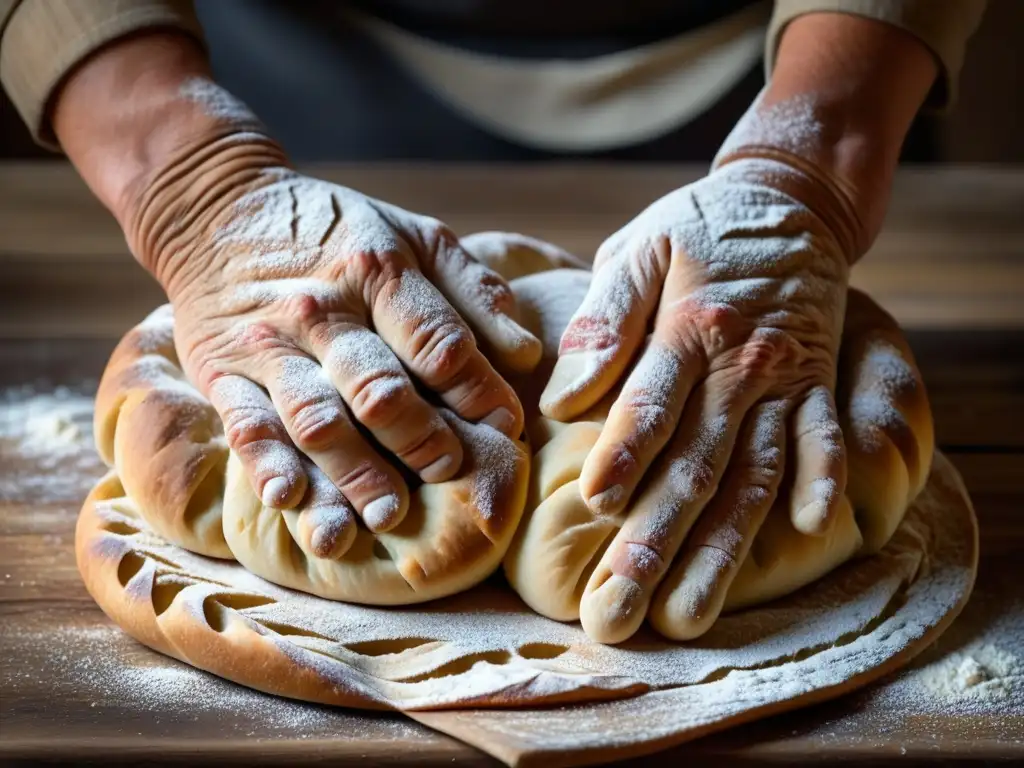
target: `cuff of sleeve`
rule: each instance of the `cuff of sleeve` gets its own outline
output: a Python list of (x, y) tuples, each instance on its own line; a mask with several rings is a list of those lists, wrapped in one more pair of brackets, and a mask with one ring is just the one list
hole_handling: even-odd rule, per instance
[(22, 0), (9, 15), (5, 25), (0, 31), (0, 80), (37, 142), (50, 148), (60, 150), (49, 120), (49, 104), (65, 78), (77, 64), (96, 50), (117, 39), (141, 30), (160, 28), (181, 30), (202, 42), (202, 31), (191, 4), (186, 0)]
[(770, 77), (781, 37), (787, 24), (801, 15), (818, 12), (847, 13), (877, 20), (903, 29), (916, 37), (931, 50), (939, 66), (939, 75), (926, 103), (926, 107), (935, 111), (946, 111), (955, 103), (958, 77), (963, 63), (967, 41), (977, 28), (984, 12), (986, 0), (776, 0), (775, 9), (768, 31), (765, 56), (766, 76)]

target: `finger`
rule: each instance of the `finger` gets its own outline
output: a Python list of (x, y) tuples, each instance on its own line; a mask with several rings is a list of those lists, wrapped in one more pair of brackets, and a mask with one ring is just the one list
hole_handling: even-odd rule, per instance
[(337, 559), (344, 555), (354, 542), (357, 532), (356, 518), (353, 511), (342, 492), (328, 476), (317, 467), (306, 463), (309, 482), (308, 490), (299, 508), (299, 521), (298, 528), (303, 550), (321, 559)]
[(794, 479), (790, 499), (791, 521), (797, 530), (810, 535), (822, 535), (828, 530), (839, 508), (846, 485), (846, 452), (833, 395), (826, 386), (818, 386), (811, 389), (794, 414)]
[(640, 358), (611, 409), (598, 441), (586, 459), (580, 479), (580, 490), (589, 508), (596, 514), (616, 514), (625, 508), (646, 471), (671, 437), (682, 413), (686, 399), (704, 369), (704, 358), (689, 354), (684, 360), (670, 347), (654, 338)]
[(265, 506), (282, 509), (294, 507), (301, 499), (306, 490), (307, 478), (300, 462), (300, 458), (270, 398), (262, 388), (246, 378), (235, 375), (225, 375), (212, 380), (207, 395), (222, 421), (229, 446), (240, 459), (254, 490)]
[(617, 643), (633, 635), (644, 619), (653, 593), (695, 521), (715, 493), (734, 446), (738, 429), (750, 407), (761, 398), (772, 382), (771, 370), (782, 354), (783, 344), (772, 334), (757, 334), (742, 348), (727, 352), (722, 366), (715, 368), (690, 397), (675, 436), (666, 451), (666, 457), (589, 579), (581, 605), (581, 622), (588, 635), (601, 642)]
[(367, 328), (349, 323), (335, 323), (327, 326), (312, 341), (314, 349), (333, 385), (347, 404), (356, 420), (372, 433), (376, 440), (428, 483), (441, 482), (454, 477), (462, 462), (463, 446), (436, 409), (426, 402), (418, 392), (398, 359), (381, 338)]
[(539, 362), (542, 355), (541, 341), (520, 325), (514, 295), (503, 277), (495, 271), (478, 262), (453, 239), (444, 238), (440, 242), (433, 264), (432, 278), (437, 286), (477, 333), (483, 344), (492, 351), (494, 359), (513, 371), (523, 372), (532, 370)]
[(652, 625), (663, 635), (675, 640), (687, 640), (700, 636), (712, 626), (720, 614), (729, 588), (777, 496), (783, 471), (787, 404), (783, 401), (773, 401), (755, 406), (744, 424), (718, 493), (701, 516), (687, 540), (684, 549), (655, 594), (649, 615)]
[(540, 406), (544, 414), (557, 420), (567, 420), (590, 408), (608, 392), (620, 377), (645, 337), (647, 324), (656, 307), (668, 262), (668, 243), (636, 252), (624, 250), (606, 259), (594, 276), (586, 296), (562, 336), (558, 360), (542, 396)]
[(413, 269), (405, 269), (380, 292), (373, 306), (373, 317), (377, 333), (417, 378), (440, 395), (444, 402), (466, 421), (486, 423), (510, 437), (518, 438), (523, 429), (523, 409), (512, 388), (494, 369), (479, 350), (468, 327), (440, 293), (422, 274)]
[(398, 471), (371, 446), (351, 421), (337, 390), (317, 363), (307, 357), (290, 356), (277, 359), (265, 384), (293, 443), (320, 468), (358, 512), (371, 532), (389, 530), (399, 523), (408, 509), (408, 490)]

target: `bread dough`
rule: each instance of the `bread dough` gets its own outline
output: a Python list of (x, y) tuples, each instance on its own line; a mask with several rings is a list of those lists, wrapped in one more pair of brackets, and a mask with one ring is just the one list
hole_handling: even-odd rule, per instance
[[(875, 555), (843, 564), (805, 588), (775, 601), (724, 616), (698, 641), (678, 645), (644, 629), (620, 646), (593, 643), (578, 625), (551, 620), (534, 612), (500, 581), (487, 582), (433, 604), (390, 609), (325, 599), (279, 586), (290, 578), (305, 578), (300, 590), (314, 591), (316, 574), (301, 576), (301, 562), (312, 562), (285, 517), (223, 491), (240, 476), (230, 474), (226, 448), (205, 401), (183, 380), (170, 342), (170, 314), (164, 309), (126, 337), (108, 368), (97, 404), (97, 437), (113, 471), (97, 484), (84, 504), (76, 530), (76, 553), (83, 580), (95, 600), (118, 625), (147, 646), (198, 668), (262, 691), (309, 701), (353, 707), (399, 709), (513, 764), (531, 758), (579, 764), (644, 753), (750, 719), (839, 695), (894, 670), (935, 639), (962, 608), (971, 590), (978, 557), (976, 524), (965, 489), (948, 461), (938, 455), (926, 487), (900, 519), (853, 516), (867, 549), (881, 548)], [(571, 475), (600, 421), (563, 425), (535, 417), (528, 422), (538, 459), (532, 494)], [(562, 327), (572, 311), (571, 291), (585, 290), (588, 274), (575, 270), (516, 285), (525, 323), (562, 313)], [(232, 559), (234, 533), (225, 534), (225, 520), (235, 520), (277, 542), (259, 556), (271, 562), (287, 553), (299, 562), (290, 576), (257, 561), (249, 568)], [(904, 455), (894, 420), (868, 419), (855, 424), (874, 456)], [(915, 481), (908, 470), (907, 481), (864, 486), (868, 500), (899, 501)], [(434, 546), (445, 530), (425, 526), (421, 542), (410, 536), (411, 559)], [(394, 560), (370, 570), (360, 589), (394, 580)], [(856, 365), (841, 375), (856, 393), (877, 369)], [(576, 434), (556, 461), (542, 461), (541, 454), (564, 434)], [(423, 497), (422, 517), (444, 521), (443, 500)], [(524, 397), (543, 386), (542, 376), (516, 383)], [(576, 287), (552, 301), (544, 281)], [(518, 463), (512, 490), (526, 494)], [(530, 707), (566, 703), (578, 706), (534, 711)], [(859, 509), (858, 492), (853, 483), (847, 497)], [(540, 328), (547, 347), (557, 333)], [(451, 482), (466, 493), (466, 477)], [(526, 452), (509, 441), (524, 463)], [(490, 558), (502, 549), (491, 540)]]
[[(741, 721), (839, 695), (894, 670), (934, 640), (967, 601), (977, 563), (977, 527), (964, 488), (949, 462), (939, 456), (925, 491), (917, 498), (889, 543), (875, 556), (844, 565), (807, 588), (769, 604), (725, 616), (699, 641), (683, 644), (666, 641), (645, 629), (619, 647), (593, 644), (578, 625), (551, 621), (532, 612), (502, 582), (489, 582), (432, 604), (389, 609), (327, 600), (283, 588), (258, 577), (236, 562), (204, 557), (174, 545), (154, 531), (113, 473), (100, 481), (84, 504), (76, 529), (76, 552), (83, 579), (94, 599), (117, 624), (145, 645), (203, 670), (268, 693), (341, 706), (417, 711), (419, 718), (512, 762), (520, 752), (576, 754), (581, 762), (611, 759), (611, 750), (648, 751)], [(509, 710), (557, 703), (602, 701), (606, 704), (519, 714)], [(460, 709), (449, 718), (433, 710)], [(497, 707), (489, 717), (479, 709)]]
[[(784, 490), (768, 515), (727, 592), (724, 611), (761, 604), (805, 586), (851, 558), (876, 552), (887, 542), (927, 478), (934, 446), (931, 414), (923, 383), (909, 348), (895, 321), (865, 294), (851, 290), (839, 360), (837, 404), (847, 446), (849, 485), (833, 524), (825, 536), (806, 536), (792, 526)], [(599, 586), (592, 571), (628, 514), (613, 517), (592, 514), (577, 488), (585, 459), (596, 442), (616, 392), (571, 423), (560, 423), (538, 413), (539, 392), (557, 355), (559, 337), (588, 289), (588, 274), (573, 270), (561, 270), (516, 279), (512, 283), (526, 325), (544, 341), (543, 370), (516, 382), (526, 410), (533, 462), (526, 514), (505, 561), (505, 571), (512, 586), (530, 606), (545, 616), (563, 621), (579, 620), (583, 596)], [(657, 590), (647, 618), (666, 636), (685, 640), (706, 631), (711, 622), (695, 620), (685, 623), (663, 608), (669, 589)]]
[(333, 599), (380, 605), (408, 604), (433, 599), (464, 590), (484, 579), (499, 566), (522, 514), (529, 468), (524, 446), (485, 426), (468, 424), (447, 413), (446, 418), (465, 444), (465, 461), (458, 477), (445, 483), (424, 485), (411, 493), (409, 512), (401, 524), (386, 533), (374, 534), (360, 524), (353, 545), (338, 559), (317, 557), (310, 543), (305, 507), (283, 511), (264, 506), (252, 490), (239, 461), (228, 450), (221, 422), (211, 404), (185, 380), (173, 346), (173, 318), (169, 307), (161, 307), (129, 332), (116, 348), (105, 371), (97, 397), (95, 428), (98, 449), (153, 531), (177, 545), (206, 556), (237, 560), (254, 573), (278, 584)]

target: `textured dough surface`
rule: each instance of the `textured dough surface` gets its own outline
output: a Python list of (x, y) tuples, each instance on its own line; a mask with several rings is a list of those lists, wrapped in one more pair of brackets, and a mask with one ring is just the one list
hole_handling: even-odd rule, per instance
[[(592, 643), (579, 626), (539, 617), (499, 582), (488, 582), (438, 603), (395, 609), (347, 604), (292, 591), (259, 578), (238, 563), (200, 556), (168, 542), (151, 528), (113, 474), (98, 483), (83, 507), (75, 534), (78, 565), (91, 595), (116, 623), (147, 646), (214, 674), (266, 692), (309, 701), (353, 707), (421, 710), (530, 706), (651, 696), (658, 702), (676, 688), (688, 702), (704, 690), (715, 707), (684, 707), (648, 732), (613, 716), (599, 729), (580, 721), (581, 746), (681, 737), (698, 727), (727, 723), (772, 706), (787, 707), (841, 693), (894, 669), (931, 641), (959, 611), (970, 592), (977, 561), (976, 527), (970, 504), (954, 469), (939, 455), (927, 489), (916, 500), (889, 543), (876, 556), (846, 564), (805, 589), (767, 605), (725, 616), (702, 638), (689, 644), (668, 643), (646, 629), (619, 647)], [(736, 674), (751, 684), (746, 696), (715, 697), (716, 686), (736, 683)], [(571, 733), (572, 710), (549, 712)], [(514, 724), (513, 712), (495, 716)]]
[[(806, 586), (851, 558), (876, 552), (888, 541), (927, 477), (934, 448), (931, 415), (925, 390), (909, 347), (894, 320), (862, 292), (851, 291), (840, 355), (837, 401), (848, 454), (849, 487), (831, 528), (822, 536), (803, 535), (791, 525), (785, 487), (757, 534), (726, 595), (724, 611), (765, 603)], [(570, 424), (558, 422), (539, 414), (536, 406), (546, 375), (542, 372), (516, 382), (527, 413), (527, 426), (534, 455), (526, 514), (504, 563), (509, 582), (530, 606), (547, 617), (565, 621), (578, 620), (583, 595), (594, 588), (593, 568), (627, 517), (594, 515), (583, 501), (577, 484), (587, 455), (596, 443), (615, 392)], [(589, 273), (563, 269), (513, 280), (524, 323), (544, 342), (544, 367), (553, 365), (560, 336), (587, 289)], [(656, 616), (669, 590), (659, 590), (652, 601), (651, 615)], [(686, 636), (687, 628), (658, 626), (670, 636)]]

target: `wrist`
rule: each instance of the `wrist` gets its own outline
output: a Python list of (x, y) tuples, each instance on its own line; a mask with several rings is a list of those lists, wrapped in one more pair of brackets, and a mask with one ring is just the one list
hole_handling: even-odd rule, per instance
[(848, 256), (854, 262), (867, 250), (881, 227), (903, 140), (936, 75), (937, 68), (929, 51), (909, 34), (880, 22), (838, 13), (813, 13), (798, 18), (787, 27), (779, 48), (776, 67), (771, 80), (717, 154), (715, 166), (739, 157), (764, 156), (782, 160), (817, 178), (833, 200), (817, 202), (834, 209), (845, 222)]
[(204, 52), (191, 38), (180, 34), (157, 32), (129, 38), (102, 49), (84, 62), (73, 72), (58, 94), (53, 107), (53, 128), (67, 155), (96, 196), (109, 209), (123, 229), (133, 254), (169, 290), (165, 241), (174, 239), (174, 229), (215, 205), (218, 194), (267, 167), (286, 164), (282, 151), (268, 138), (256, 117), (241, 103), (213, 82)]
[(214, 265), (216, 249), (204, 247), (215, 242), (217, 232), (233, 213), (235, 203), (246, 194), (269, 183), (289, 166), (277, 143), (259, 133), (240, 131), (225, 127), (194, 139), (167, 156), (160, 167), (141, 179), (137, 196), (126, 208), (122, 226), (129, 246), (138, 261), (156, 278), (172, 301), (188, 286), (201, 283), (203, 273)]

